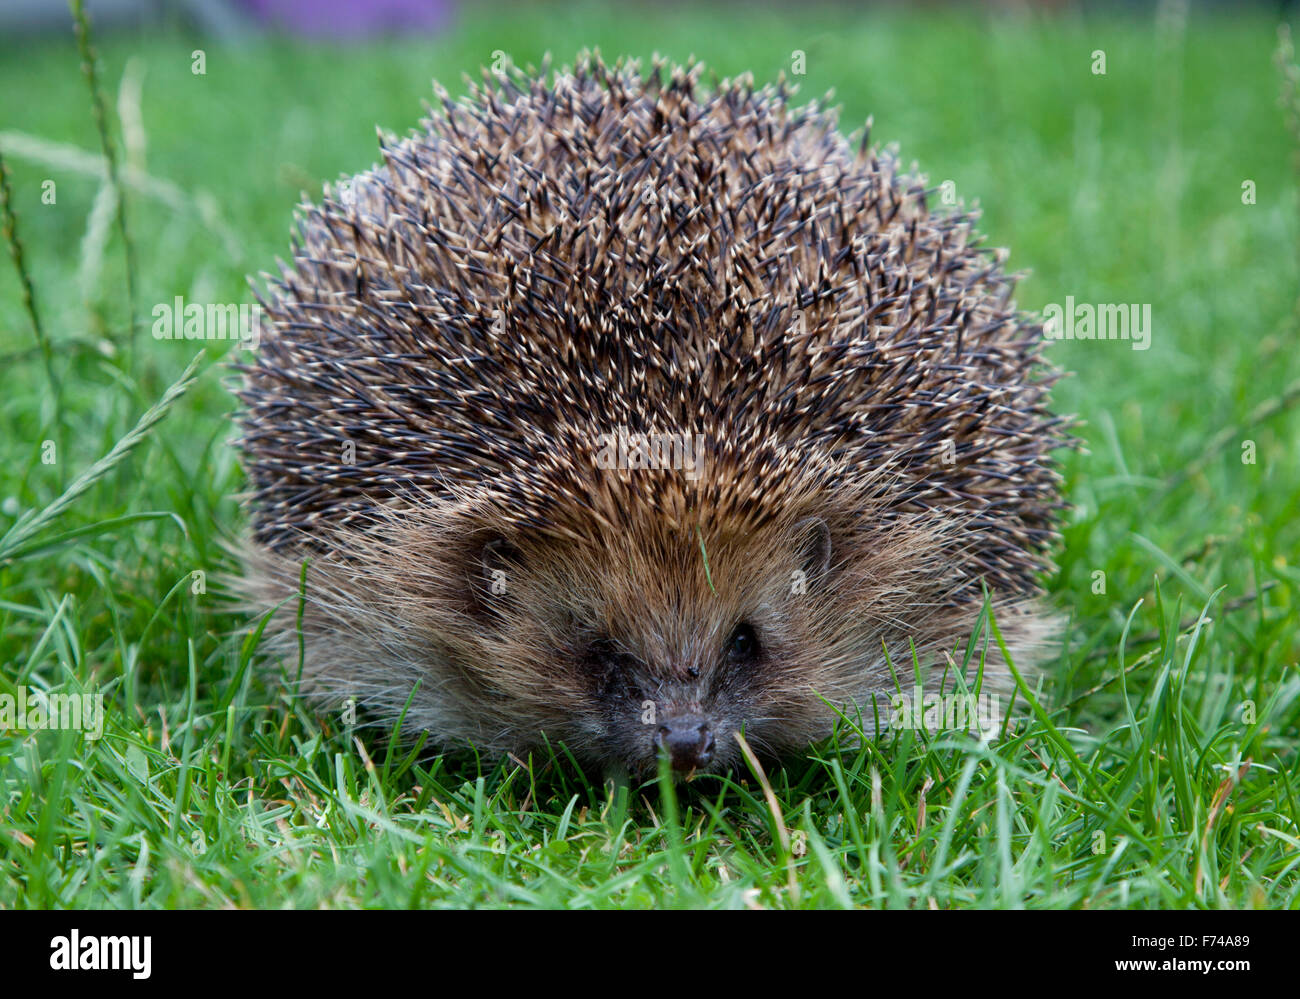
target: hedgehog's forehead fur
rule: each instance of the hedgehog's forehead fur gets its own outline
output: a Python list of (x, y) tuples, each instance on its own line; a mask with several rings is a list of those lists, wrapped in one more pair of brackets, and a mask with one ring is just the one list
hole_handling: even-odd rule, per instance
[[(627, 633), (610, 640), (661, 645), (666, 661), (755, 609), (814, 634), (797, 656), (804, 688), (847, 689), (876, 662), (883, 633), (857, 636), (865, 660), (848, 664), (846, 606), (826, 597), (832, 591), (897, 617), (905, 594), (917, 608), (890, 633), (905, 636), (943, 608), (966, 608), (987, 587), (1010, 606), (1035, 594), (1059, 503), (1051, 452), (1063, 439), (1046, 404), (1052, 374), (1040, 365), (1041, 325), (1016, 311), (1000, 254), (980, 246), (967, 212), (932, 212), (922, 177), (902, 174), (892, 153), (843, 139), (829, 110), (791, 105), (784, 85), (757, 90), (747, 77), (700, 86), (701, 67), (607, 65), (590, 55), (567, 71), (491, 74), (460, 103), (446, 98), (408, 139), (380, 139), (384, 164), (329, 190), (322, 206), (305, 206), (293, 255), (263, 303), (270, 328), (243, 389), (242, 443), (251, 480), (255, 563), (283, 589), (304, 554), (323, 560), (326, 592), (370, 621), (419, 622), (420, 585), (380, 610), (348, 588), (425, 574), (429, 587), (462, 586), (485, 538), (520, 555), (519, 629), (538, 663), (537, 642), (566, 642), (545, 609), (558, 601)], [(484, 627), (428, 643), (490, 660), (456, 664), (456, 672), (498, 671), (470, 712), (542, 682)], [(776, 582), (797, 569), (806, 524), (827, 524), (836, 571), (815, 611), (782, 609)], [(655, 435), (698, 450), (696, 468), (607, 467)], [(536, 705), (535, 718), (437, 724), (505, 748), (521, 742), (500, 729), (536, 727), (546, 713)], [(460, 680), (434, 679), (445, 700), (461, 696)], [(321, 668), (321, 683), (345, 687), (341, 669)], [(772, 684), (791, 697), (796, 676)]]

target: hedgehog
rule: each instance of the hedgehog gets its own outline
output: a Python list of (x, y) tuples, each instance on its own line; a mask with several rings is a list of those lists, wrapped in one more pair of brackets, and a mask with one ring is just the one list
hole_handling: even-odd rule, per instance
[(1009, 691), (1007, 661), (993, 642), (968, 661), (961, 653), (989, 611), (1018, 670), (1040, 665), (1059, 639), (1043, 590), (1063, 504), (1054, 451), (1068, 442), (1067, 421), (1051, 413), (1042, 321), (1017, 309), (1003, 251), (986, 248), (964, 203), (941, 209), (921, 173), (901, 170), (896, 149), (842, 134), (826, 101), (797, 106), (785, 78), (759, 88), (751, 75), (702, 83), (703, 67), (583, 56), (571, 68), (488, 71), (457, 101), (435, 83), (438, 101), (408, 137), (378, 136), (382, 161), (299, 208), (291, 264), (261, 278), (262, 345), (237, 390), (250, 526), (241, 579), (248, 604), (269, 615), (263, 642), (297, 667), (301, 691), (326, 708), (352, 704), (367, 717), (443, 750), (467, 746), (503, 757), (565, 746), (580, 765), (651, 775), (664, 760), (679, 777), (727, 771), (752, 751), (776, 759), (803, 752), (848, 717), (867, 738), (880, 734), (881, 698), (964, 663), (970, 684)]

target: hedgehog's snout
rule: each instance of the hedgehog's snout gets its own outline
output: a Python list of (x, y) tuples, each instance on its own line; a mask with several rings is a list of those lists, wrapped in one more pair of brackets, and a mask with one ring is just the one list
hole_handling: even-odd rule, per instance
[(659, 727), (657, 742), (668, 753), (673, 770), (684, 777), (705, 767), (713, 760), (716, 750), (716, 741), (709, 722), (700, 716), (687, 714), (668, 719)]

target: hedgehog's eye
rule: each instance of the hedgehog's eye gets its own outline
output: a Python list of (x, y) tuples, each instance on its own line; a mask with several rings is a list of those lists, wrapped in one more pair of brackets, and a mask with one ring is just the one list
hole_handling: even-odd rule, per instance
[(728, 640), (726, 648), (727, 658), (733, 662), (742, 663), (749, 662), (757, 658), (759, 650), (759, 643), (756, 635), (752, 627), (746, 623), (742, 623), (737, 627)]
[(615, 643), (608, 639), (601, 638), (590, 643), (581, 659), (586, 673), (594, 685), (598, 695), (604, 697), (619, 694), (634, 699), (639, 696), (639, 691), (633, 680), (637, 665), (636, 658), (620, 651)]
[(590, 643), (586, 650), (585, 661), (594, 667), (607, 672), (614, 671), (630, 673), (636, 670), (638, 663), (637, 658), (625, 652), (611, 639), (599, 638)]

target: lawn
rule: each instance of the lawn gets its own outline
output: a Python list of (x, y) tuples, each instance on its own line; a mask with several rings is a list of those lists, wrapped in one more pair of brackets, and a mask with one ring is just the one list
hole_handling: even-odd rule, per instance
[[(177, 33), (97, 35), (99, 90), (124, 196), (105, 183), (94, 106), (74, 37), (0, 42), (0, 138), (24, 272), (33, 283), (39, 336), (15, 266), (0, 262), (0, 696), (27, 690), (103, 693), (103, 733), (0, 731), (0, 907), (868, 907), (1295, 908), (1300, 906), (1300, 811), (1296, 773), (1300, 715), (1300, 415), (1297, 145), (1280, 102), (1277, 23), (1268, 13), (1149, 17), (1094, 13), (1052, 17), (736, 6), (633, 8), (471, 7), (442, 37), (343, 47), (274, 41), (223, 47)], [(499, 50), (521, 65), (588, 47), (613, 55), (699, 57), (718, 73), (773, 78), (803, 52), (802, 97), (833, 91), (846, 131), (874, 115), (873, 136), (983, 208), (983, 229), (1026, 275), (1017, 298), (1029, 310), (1067, 301), (1151, 305), (1150, 349), (1119, 341), (1059, 341), (1049, 356), (1072, 373), (1055, 390), (1057, 410), (1078, 415), (1084, 450), (1062, 454), (1069, 509), (1048, 595), (1069, 621), (1067, 643), (1028, 706), (995, 738), (904, 730), (872, 743), (838, 737), (779, 768), (686, 784), (608, 785), (565, 760), (443, 757), (317, 716), (292, 699), (245, 621), (222, 604), (219, 575), (235, 569), (222, 547), (242, 529), (226, 344), (211, 343), (191, 370), (196, 344), (149, 336), (155, 303), (250, 300), (245, 279), (288, 255), (294, 204), (377, 159), (375, 127), (401, 133), (415, 125), (436, 77), (454, 92)]]

